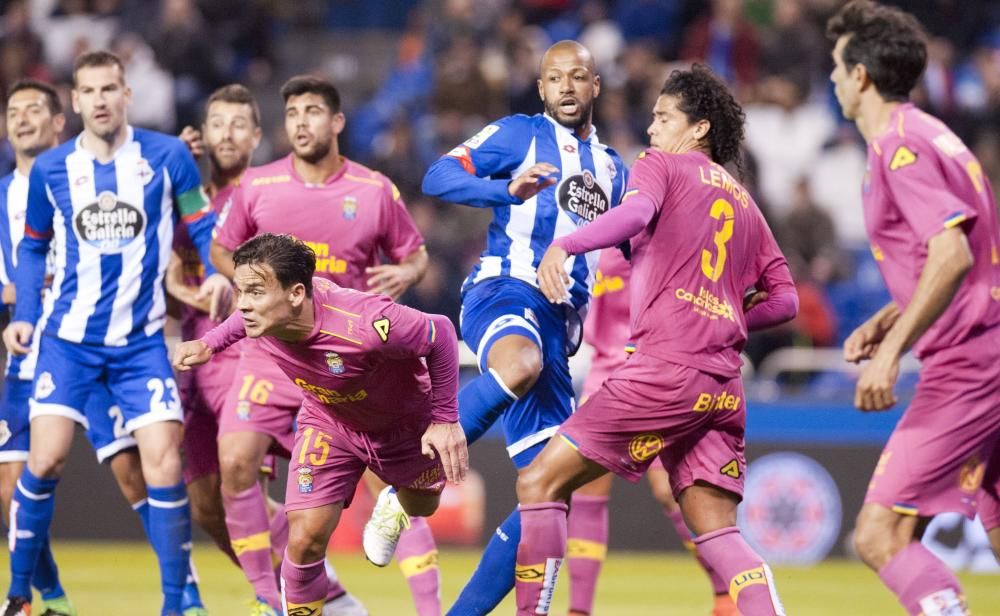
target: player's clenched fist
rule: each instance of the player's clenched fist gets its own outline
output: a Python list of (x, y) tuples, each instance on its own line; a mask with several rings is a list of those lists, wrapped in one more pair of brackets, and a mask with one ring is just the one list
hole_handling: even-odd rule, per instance
[(33, 324), (23, 321), (13, 321), (3, 332), (3, 341), (8, 351), (14, 355), (26, 355), (30, 349), (30, 344), (34, 328)]
[(421, 438), (422, 453), (433, 460), (435, 456), (435, 451), (439, 455), (447, 480), (453, 483), (461, 483), (465, 479), (469, 466), (468, 449), (465, 435), (459, 423), (432, 423)]
[(558, 173), (559, 169), (550, 163), (537, 163), (512, 180), (508, 186), (509, 194), (523, 201), (530, 199), (549, 186), (556, 182), (556, 178), (550, 176)]
[(213, 355), (213, 349), (200, 340), (193, 340), (180, 343), (174, 351), (173, 366), (177, 371), (182, 372), (188, 371), (193, 367), (207, 363)]
[(568, 297), (567, 286), (571, 281), (564, 267), (568, 254), (565, 250), (557, 246), (550, 246), (544, 255), (537, 269), (537, 275), (540, 289), (549, 301), (553, 303), (561, 303)]

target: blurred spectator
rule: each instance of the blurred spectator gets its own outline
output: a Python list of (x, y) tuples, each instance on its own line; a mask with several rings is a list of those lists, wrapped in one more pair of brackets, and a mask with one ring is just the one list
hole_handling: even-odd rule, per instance
[(705, 62), (712, 70), (739, 89), (753, 85), (758, 72), (759, 44), (756, 28), (743, 16), (743, 0), (712, 0), (709, 12), (695, 22), (685, 33), (680, 55), (683, 60)]
[(866, 147), (854, 125), (840, 124), (831, 140), (827, 142), (808, 170), (809, 198), (832, 219), (837, 230), (839, 243), (850, 247), (867, 246), (868, 242), (863, 217), (862, 192), (867, 162)]
[(124, 65), (133, 98), (129, 113), (129, 122), (135, 125), (165, 132), (173, 132), (177, 124), (174, 105), (174, 78), (157, 64), (152, 50), (138, 34), (126, 33), (116, 41), (113, 50), (121, 59)]
[(82, 52), (95, 49), (109, 49), (112, 41), (119, 30), (119, 21), (115, 13), (117, 2), (110, 0), (94, 4), (101, 10), (93, 11), (87, 0), (60, 0), (54, 10), (36, 30), (42, 37), (46, 62), (56, 78), (68, 78), (71, 74), (74, 59)]

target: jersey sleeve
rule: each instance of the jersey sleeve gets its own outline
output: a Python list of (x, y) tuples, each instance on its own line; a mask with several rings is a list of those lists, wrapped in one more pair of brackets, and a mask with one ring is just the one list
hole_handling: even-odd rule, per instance
[(750, 284), (754, 285), (760, 290), (766, 291), (771, 294), (795, 289), (794, 284), (787, 261), (763, 216), (758, 213), (759, 241)]
[(425, 244), (425, 240), (410, 215), (398, 189), (391, 181), (386, 180), (386, 185), (383, 191), (383, 216), (382, 233), (380, 237), (380, 248), (394, 263), (398, 263)]
[(247, 197), (247, 184), (244, 180), (232, 193), (231, 200), (224, 213), (220, 216), (215, 231), (215, 241), (229, 251), (234, 251), (241, 244), (255, 235), (257, 231), (255, 222), (252, 215)]
[(522, 203), (507, 191), (512, 171), (522, 164), (529, 148), (533, 133), (533, 122), (529, 116), (516, 115), (504, 118), (487, 126), (432, 164), (425, 175), (422, 187), (425, 194), (457, 203), (481, 207), (491, 207)]
[(627, 188), (622, 198), (622, 202), (641, 196), (652, 202), (658, 213), (661, 209), (669, 192), (671, 176), (669, 161), (666, 155), (650, 150), (646, 150), (639, 155), (630, 172)]
[(19, 321), (37, 322), (41, 312), (41, 293), (44, 282), (46, 258), (53, 234), (54, 205), (49, 197), (43, 165), (36, 161), (29, 176), (28, 200), (25, 223), (24, 236), (18, 247), (18, 266), (15, 271), (14, 282), (18, 291), (14, 318)]
[(426, 314), (420, 311), (394, 302), (387, 296), (372, 296), (371, 302), (364, 311), (366, 323), (361, 326), (367, 330), (365, 338), (369, 349), (382, 355), (395, 359), (417, 358), (426, 356), (436, 335), (435, 328)]
[(964, 202), (949, 188), (941, 166), (937, 150), (930, 143), (911, 138), (895, 137), (883, 142), (881, 160), (882, 176), (898, 207), (900, 213), (924, 244), (941, 231), (973, 220), (978, 215), (973, 204)]
[(189, 237), (199, 252), (207, 276), (216, 273), (209, 257), (213, 230), (215, 223), (215, 214), (200, 181), (200, 174), (193, 156), (185, 144), (178, 139), (171, 138), (171, 152), (167, 159), (167, 168), (172, 184), (174, 202), (182, 221), (187, 228)]

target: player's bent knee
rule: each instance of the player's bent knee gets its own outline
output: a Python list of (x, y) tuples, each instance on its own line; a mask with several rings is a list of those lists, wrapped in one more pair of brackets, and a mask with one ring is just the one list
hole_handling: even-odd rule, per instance
[(65, 453), (40, 452), (32, 451), (29, 453), (28, 468), (33, 475), (40, 478), (47, 479), (58, 478), (61, 474), (65, 465), (67, 457)]
[(506, 387), (519, 397), (523, 396), (535, 385), (541, 374), (543, 367), (543, 360), (541, 350), (534, 344), (525, 340), (525, 343), (505, 345), (501, 348), (499, 342), (491, 351), (489, 357), (489, 367), (497, 371)]
[(561, 499), (560, 483), (544, 465), (538, 463), (538, 458), (520, 473), (517, 479), (516, 486), (518, 501), (523, 504), (531, 504), (556, 501)]
[(895, 535), (893, 526), (886, 521), (870, 515), (863, 509), (859, 515), (853, 537), (853, 546), (859, 558), (870, 567), (877, 570), (886, 564), (896, 552), (905, 547), (905, 541), (902, 545)]
[(297, 564), (306, 564), (315, 562), (325, 557), (327, 544), (327, 538), (323, 537), (321, 533), (313, 531), (300, 525), (293, 524), (290, 527), (287, 548), (288, 559)]
[(240, 453), (220, 453), (220, 469), (222, 480), (222, 484), (227, 492), (232, 493), (247, 490), (257, 482), (259, 464)]

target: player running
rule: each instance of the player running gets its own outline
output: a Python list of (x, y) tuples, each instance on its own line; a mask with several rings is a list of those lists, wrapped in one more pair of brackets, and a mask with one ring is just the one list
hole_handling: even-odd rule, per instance
[(997, 504), (1000, 479), (1000, 237), (993, 193), (981, 166), (963, 142), (939, 120), (917, 109), (907, 98), (925, 69), (927, 54), (925, 36), (916, 19), (902, 11), (865, 2), (851, 2), (829, 21), (827, 31), (836, 44), (832, 54), (835, 65), (831, 77), (844, 117), (854, 121), (868, 144), (868, 167), (862, 189), (865, 221), (872, 250), (893, 300), (845, 339), (844, 358), (852, 363), (868, 359), (857, 383), (855, 405), (863, 411), (883, 411), (898, 402), (893, 392), (901, 357), (910, 347), (922, 362), (921, 377), (914, 396), (886, 445), (875, 470), (858, 518), (854, 541), (858, 553), (911, 614), (930, 616), (968, 614), (962, 588), (950, 569), (923, 546), (919, 540), (930, 518), (942, 512), (958, 512), (973, 518), (979, 501), (995, 551), (1000, 543), (1000, 517)]
[[(573, 281), (569, 305), (550, 305), (537, 288), (536, 266), (550, 242), (597, 218), (621, 200), (627, 172), (618, 154), (598, 140), (592, 121), (593, 104), (601, 89), (591, 52), (574, 41), (561, 41), (548, 49), (542, 59), (538, 90), (545, 107), (545, 114), (509, 116), (489, 125), (431, 165), (423, 181), (423, 192), (460, 204), (493, 208), (494, 216), (488, 232), (486, 250), (463, 286), (462, 336), (476, 353), (481, 375), (466, 384), (459, 393), (460, 418), (468, 440), (474, 443), (497, 419), (501, 419), (509, 455), (519, 472), (528, 465), (574, 408), (574, 395), (567, 361), (580, 343), (581, 315), (588, 303), (597, 254), (567, 262), (566, 271)], [(515, 510), (501, 525), (487, 547), (479, 567), (449, 613), (459, 615), (486, 614), (498, 605), (514, 585), (513, 571), (520, 520)]]
[[(84, 130), (78, 138), (39, 155), (30, 172), (23, 237), (17, 251), (15, 319), (4, 332), (4, 342), (13, 355), (27, 355), (34, 337), (39, 349), (30, 404), (31, 440), (27, 465), (19, 479), (12, 512), (11, 583), (3, 616), (30, 613), (30, 581), (47, 537), (54, 506), (53, 494), (72, 441), (75, 423), (89, 427), (87, 401), (109, 389), (120, 431), (135, 438), (141, 454), (141, 468), (149, 496), (141, 515), (160, 564), (164, 601), (161, 614), (180, 614), (190, 552), (190, 516), (180, 470), (181, 411), (162, 333), (165, 305), (162, 282), (176, 217), (179, 213), (206, 259), (214, 218), (206, 208), (193, 158), (180, 140), (128, 126), (126, 115), (131, 96), (120, 60), (106, 51), (81, 54), (74, 67), (73, 105), (83, 118)], [(224, 277), (210, 275), (201, 290), (221, 307), (230, 289)], [(43, 311), (41, 304), (46, 258), (55, 237), (55, 277)]]
[[(595, 394), (606, 379), (624, 364), (634, 347), (629, 342), (629, 296), (631, 292), (631, 266), (619, 249), (601, 250), (591, 304), (584, 327), (584, 339), (594, 350), (581, 396), (581, 404)], [(578, 513), (568, 516), (567, 557), (570, 576), (570, 595), (569, 616), (585, 616), (592, 613), (598, 577), (606, 554), (609, 530), (608, 503), (613, 475), (608, 474), (574, 491), (571, 500), (571, 510)], [(712, 616), (738, 616), (738, 612), (728, 593), (728, 581), (722, 579), (697, 552), (679, 506), (673, 496), (668, 475), (658, 457), (646, 473), (652, 492), (686, 548), (692, 552), (709, 578), (715, 596)]]
[[(611, 471), (636, 482), (657, 456), (661, 458), (701, 558), (729, 583), (729, 592), (741, 613), (753, 616), (783, 614), (769, 568), (742, 538), (736, 524), (736, 509), (743, 490), (745, 410), (739, 355), (749, 330), (791, 320), (797, 309), (797, 298), (787, 265), (761, 213), (746, 190), (721, 166), (737, 158), (743, 134), (743, 112), (726, 87), (708, 69), (696, 65), (692, 70), (672, 72), (657, 100), (649, 130), (651, 146), (636, 161), (623, 205), (588, 227), (553, 242), (538, 268), (540, 288), (554, 305), (564, 301), (573, 284), (563, 268), (566, 258), (631, 240), (633, 271), (630, 332), (636, 351), (563, 426), (517, 482), (523, 531), (517, 555), (517, 614), (547, 614), (559, 569), (566, 550), (568, 498), (573, 489)], [(744, 315), (743, 292), (752, 286), (769, 296)]]
[(182, 343), (176, 352), (174, 364), (180, 370), (209, 361), (210, 357), (244, 336), (253, 337), (304, 395), (292, 457), (285, 503), (290, 525), (290, 536), (282, 571), (283, 606), (286, 614), (320, 614), (328, 591), (323, 561), (327, 545), (344, 507), (349, 506), (357, 484), (367, 466), (388, 484), (408, 516), (429, 516), (437, 507), (446, 478), (454, 483), (463, 480), (469, 464), (465, 440), (457, 420), (457, 339), (449, 319), (397, 305), (387, 297), (339, 287), (325, 278), (313, 277), (317, 255), (303, 242), (266, 232), (240, 246), (234, 254), (239, 311), (201, 340)]
[[(246, 171), (213, 243), (213, 260), (224, 274), (234, 274), (233, 249), (261, 232), (290, 233), (306, 242), (316, 253), (316, 274), (348, 288), (385, 293), (396, 299), (422, 276), (428, 264), (423, 239), (391, 180), (340, 155), (337, 139), (345, 124), (338, 91), (329, 81), (301, 75), (286, 82), (281, 91), (285, 104), (285, 130), (294, 150), (288, 157)], [(258, 470), (267, 451), (288, 456), (292, 447), (294, 418), (302, 403), (302, 391), (293, 385), (255, 340), (242, 344), (242, 355), (221, 417), (219, 447), (222, 476), (222, 489), (231, 539), (246, 546), (237, 552), (242, 566), (261, 601), (277, 610), (281, 604), (271, 566), (271, 542), (267, 540), (268, 524), (263, 493), (257, 482)], [(436, 566), (414, 572), (407, 578), (421, 615), (439, 614), (438, 571)], [(437, 554), (426, 521), (415, 520), (403, 541), (400, 557)], [(331, 588), (331, 600), (343, 605), (346, 614), (362, 614), (365, 610), (336, 583)], [(386, 492), (379, 503), (393, 502), (391, 520), (398, 520), (398, 507)], [(383, 253), (393, 264), (380, 265)]]

